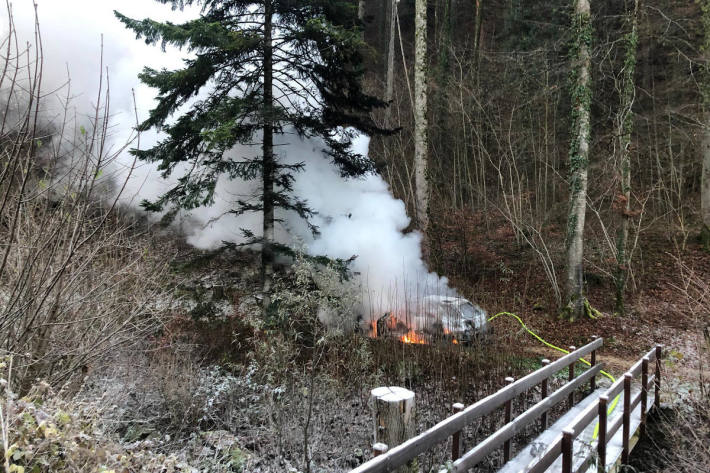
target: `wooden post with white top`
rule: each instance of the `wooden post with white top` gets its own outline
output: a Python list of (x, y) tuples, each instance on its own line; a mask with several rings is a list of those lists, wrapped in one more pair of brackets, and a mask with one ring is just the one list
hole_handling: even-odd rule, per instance
[(374, 418), (374, 444), (381, 443), (386, 445), (390, 450), (415, 435), (415, 393), (402, 387), (391, 386), (393, 387), (380, 387), (372, 390), (370, 400)]

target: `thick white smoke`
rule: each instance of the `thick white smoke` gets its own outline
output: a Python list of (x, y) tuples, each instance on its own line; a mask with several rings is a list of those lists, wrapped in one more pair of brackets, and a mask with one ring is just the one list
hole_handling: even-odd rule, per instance
[[(363, 178), (344, 180), (322, 154), (323, 144), (317, 140), (304, 141), (294, 135), (277, 136), (277, 148), (282, 160), (290, 164), (306, 162), (305, 171), (295, 175), (294, 192), (318, 213), (311, 220), (319, 229), (320, 234), (315, 239), (303, 220), (295, 214), (276, 215), (284, 220), (284, 225), (277, 228), (277, 235), (281, 242), (305, 245), (309, 253), (344, 259), (357, 256), (351, 267), (361, 280), (366, 320), (380, 316), (389, 309), (403, 309), (415, 299), (427, 294), (446, 294), (450, 292), (446, 279), (428, 271), (421, 256), (421, 234), (417, 232), (402, 233), (410, 222), (404, 203), (393, 197), (385, 181), (378, 175), (369, 175)], [(254, 214), (235, 217), (226, 213), (237, 199), (252, 195), (258, 187), (258, 182), (229, 181), (225, 179), (218, 184), (216, 202), (211, 208), (193, 212), (192, 225), (186, 229), (188, 242), (200, 248), (213, 248), (225, 241), (242, 241), (240, 228), (246, 228), (260, 235), (262, 222), (260, 216)], [(360, 154), (367, 153), (368, 137), (361, 136), (353, 143)], [(240, 148), (239, 153), (258, 152), (258, 149), (246, 150)]]
[[(278, 238), (285, 243), (302, 243), (310, 254), (346, 259), (357, 255), (352, 267), (359, 275), (363, 291), (363, 305), (366, 319), (376, 318), (392, 308), (402, 308), (417, 296), (450, 292), (446, 279), (428, 271), (421, 257), (421, 236), (418, 232), (402, 233), (409, 223), (404, 203), (394, 198), (384, 180), (379, 175), (370, 175), (360, 179), (343, 180), (322, 153), (322, 143), (317, 140), (304, 141), (294, 135), (278, 136), (277, 153), (288, 163), (306, 162), (305, 171), (296, 175), (294, 192), (318, 213), (313, 220), (320, 230), (320, 237), (314, 238), (305, 223), (294, 215), (283, 215), (284, 225), (278, 230)], [(175, 68), (180, 66), (184, 52), (147, 46), (124, 28), (113, 16), (114, 8), (131, 17), (181, 21), (196, 13), (176, 11), (152, 1), (142, 0), (103, 1), (89, 0), (38, 0), (44, 49), (44, 91), (59, 88), (66, 80), (67, 66), (70, 72), (75, 98), (72, 103), (80, 116), (90, 117), (98, 88), (101, 33), (103, 35), (104, 65), (109, 71), (113, 122), (112, 139), (116, 146), (131, 135), (135, 123), (131, 90), (135, 89), (138, 113), (143, 119), (154, 104), (154, 91), (140, 84), (136, 76), (144, 66)], [(216, 202), (212, 207), (193, 212), (179, 223), (190, 244), (200, 248), (214, 248), (224, 241), (243, 242), (242, 227), (260, 235), (262, 220), (258, 214), (236, 216), (227, 213), (235, 201), (253, 196), (258, 189), (258, 181), (225, 180), (218, 183)], [(180, 173), (179, 167), (169, 181), (162, 179), (153, 165), (141, 164), (133, 173), (122, 199), (135, 206), (143, 199), (153, 199), (168, 189)], [(30, 40), (33, 25), (32, 8), (28, 0), (14, 7), (17, 28)], [(124, 176), (134, 159), (124, 152), (116, 162), (116, 178)], [(367, 154), (368, 139), (362, 136), (355, 141), (356, 151)], [(153, 133), (142, 136), (141, 148), (149, 147), (159, 138)], [(244, 147), (233, 151), (242, 155), (256, 155), (259, 149)]]

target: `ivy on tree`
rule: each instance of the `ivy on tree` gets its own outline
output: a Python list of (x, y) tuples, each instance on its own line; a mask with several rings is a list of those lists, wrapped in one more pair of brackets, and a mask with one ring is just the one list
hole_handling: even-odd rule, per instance
[[(350, 150), (356, 130), (369, 134), (382, 133), (369, 118), (371, 110), (386, 105), (380, 100), (363, 92), (361, 84), (364, 45), (355, 0), (155, 0), (178, 9), (195, 4), (201, 7), (199, 18), (181, 24), (131, 19), (115, 11), (118, 19), (148, 44), (171, 45), (193, 53), (178, 70), (156, 70), (146, 66), (139, 77), (146, 84), (158, 90), (158, 104), (140, 126), (140, 130), (156, 128), (167, 136), (151, 149), (131, 151), (140, 159), (157, 163), (164, 176), (169, 176), (181, 162), (187, 170), (175, 186), (152, 202), (144, 201), (142, 206), (151, 211), (166, 211), (169, 219), (182, 209), (188, 210), (213, 204), (217, 181), (221, 176), (263, 181), (258, 199), (237, 201), (231, 213), (259, 212), (263, 214), (263, 235), (258, 236), (242, 229), (249, 244), (261, 243), (264, 307), (269, 307), (275, 245), (274, 239), (275, 209), (291, 210), (308, 221), (313, 212), (306, 203), (292, 194), (294, 173), (301, 171), (307, 163), (287, 164), (274, 145), (274, 135), (294, 132), (302, 137), (323, 139), (325, 155), (339, 170), (343, 177), (355, 177), (373, 171), (371, 160)], [(242, 155), (235, 153), (235, 145), (261, 145), (258, 154)], [(181, 106), (188, 106), (188, 110), (169, 121)]]

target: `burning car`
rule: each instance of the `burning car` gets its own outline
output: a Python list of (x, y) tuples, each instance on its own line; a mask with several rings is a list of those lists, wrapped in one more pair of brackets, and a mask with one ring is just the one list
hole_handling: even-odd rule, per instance
[(406, 343), (428, 343), (434, 340), (448, 340), (456, 344), (460, 343), (468, 344), (477, 339), (483, 338), (490, 332), (486, 311), (476, 304), (464, 298), (438, 295), (431, 295), (422, 298), (415, 303), (415, 307), (386, 313), (376, 321), (375, 336), (394, 336)]

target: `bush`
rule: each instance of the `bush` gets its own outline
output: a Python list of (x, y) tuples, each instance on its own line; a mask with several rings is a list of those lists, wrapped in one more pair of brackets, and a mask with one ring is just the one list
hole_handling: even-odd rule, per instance
[(685, 473), (708, 471), (710, 463), (710, 388), (705, 374), (710, 358), (710, 338), (706, 336), (710, 321), (710, 282), (699, 273), (679, 259), (676, 259), (680, 282), (677, 288), (686, 298), (686, 310), (694, 315), (697, 334), (695, 359), (697, 358), (698, 376), (697, 380), (670, 379), (667, 390), (670, 407), (659, 410), (656, 422), (652, 423), (647, 441), (642, 441), (644, 448), (632, 465), (639, 471), (680, 472)]
[(156, 473), (195, 473), (199, 471), (240, 473), (247, 470), (250, 460), (249, 455), (239, 446), (236, 437), (225, 431), (197, 432), (186, 441), (179, 443), (179, 450), (170, 452), (171, 440), (169, 435), (122, 443), (108, 435), (102, 427), (102, 418), (110, 415), (96, 402), (70, 402), (60, 399), (47, 383), (34, 384), (26, 396), (18, 397), (10, 388), (10, 369), (7, 362), (1, 362), (0, 367), (8, 378), (0, 378), (0, 414), (2, 437), (0, 448), (6, 471), (12, 473), (91, 473), (124, 473), (133, 472)]
[(162, 325), (161, 317), (169, 307), (169, 288), (165, 278), (167, 271), (165, 242), (154, 242), (141, 225), (119, 211), (119, 198), (127, 180), (116, 182), (111, 172), (113, 164), (125, 146), (108, 146), (109, 113), (107, 91), (102, 88), (92, 118), (82, 122), (72, 117), (70, 100), (62, 101), (64, 108), (61, 123), (49, 123), (44, 115), (49, 102), (61, 98), (41, 90), (42, 57), (29, 51), (42, 50), (35, 45), (21, 48), (13, 41), (14, 25), (12, 21), (3, 43), (16, 45), (0, 62), (5, 80), (0, 98), (0, 107), (6, 111), (0, 129), (0, 159), (4, 170), (0, 175), (0, 301), (0, 344), (7, 353), (23, 354), (14, 358), (21, 392), (25, 393), (36, 378), (43, 378), (56, 388), (80, 376), (101, 356), (146, 337)]

